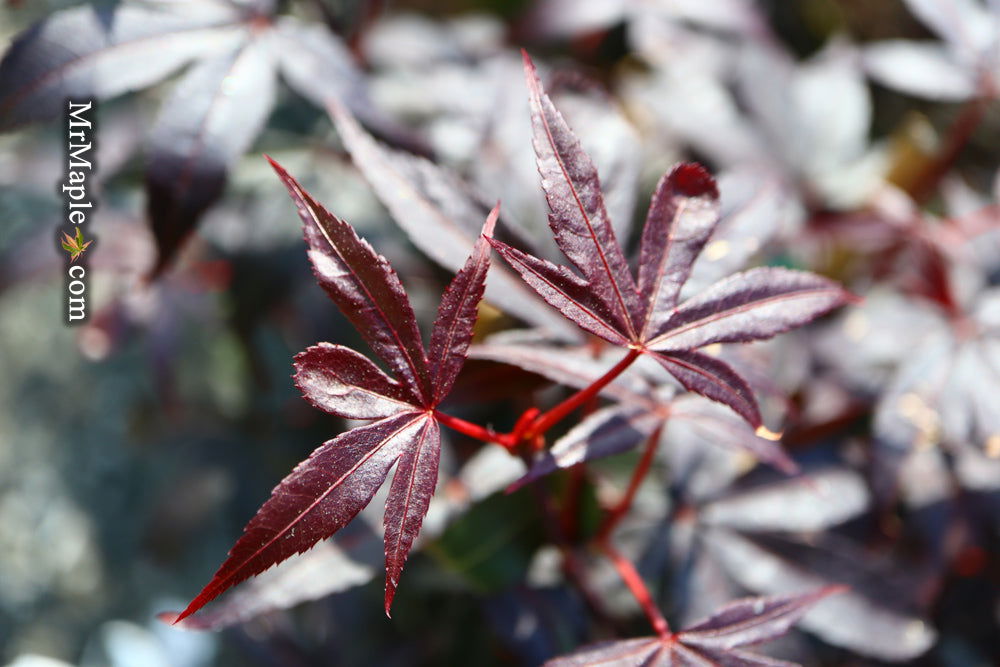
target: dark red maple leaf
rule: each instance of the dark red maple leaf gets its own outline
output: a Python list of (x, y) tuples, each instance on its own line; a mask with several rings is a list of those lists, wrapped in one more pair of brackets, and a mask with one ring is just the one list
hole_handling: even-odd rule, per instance
[(825, 597), (843, 590), (842, 586), (830, 586), (805, 594), (745, 598), (728, 604), (706, 619), (682, 631), (661, 636), (600, 643), (546, 662), (546, 667), (582, 667), (601, 665), (656, 667), (665, 666), (698, 667), (704, 665), (725, 665), (729, 667), (789, 667), (792, 663), (746, 652), (741, 647), (757, 645), (783, 636), (813, 605)]
[(606, 210), (596, 168), (543, 89), (531, 59), (523, 53), (532, 111), (533, 142), (542, 184), (550, 209), (549, 222), (558, 246), (579, 272), (548, 262), (491, 238), (491, 245), (549, 303), (582, 328), (614, 344), (653, 357), (687, 389), (729, 406), (757, 429), (763, 424), (749, 383), (724, 362), (698, 349), (714, 343), (762, 340), (804, 324), (849, 300), (849, 294), (834, 282), (810, 273), (770, 267), (752, 269), (718, 282), (693, 299), (677, 303), (697, 257), (719, 221), (718, 193), (714, 179), (698, 164), (686, 163), (676, 166), (658, 182), (640, 242), (638, 280), (633, 277)]
[(214, 577), (174, 622), (181, 621), (231, 586), (317, 544), (349, 523), (370, 501), (396, 464), (385, 510), (385, 610), (389, 612), (403, 566), (426, 513), (437, 482), (441, 434), (435, 408), (449, 392), (466, 358), (489, 263), (489, 238), (500, 210), (494, 207), (467, 262), (444, 292), (427, 352), (424, 348), (412, 307), (394, 270), (353, 229), (314, 200), (279, 164), (270, 161), (298, 207), (315, 276), (322, 287), (391, 370), (392, 378), (366, 357), (346, 347), (325, 343), (310, 347), (295, 358), (295, 381), (311, 404), (333, 414), (352, 419), (379, 420), (344, 433), (320, 446), (272, 491), (272, 495), (251, 521)]

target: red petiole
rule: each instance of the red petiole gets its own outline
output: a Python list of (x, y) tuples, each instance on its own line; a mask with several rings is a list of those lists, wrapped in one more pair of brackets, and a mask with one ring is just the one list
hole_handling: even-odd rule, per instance
[(439, 422), (455, 430), (485, 442), (495, 443), (513, 451), (523, 444), (537, 445), (542, 435), (582, 405), (595, 398), (601, 390), (628, 368), (642, 354), (639, 348), (630, 348), (628, 354), (604, 374), (590, 385), (572, 395), (545, 413), (541, 413), (538, 408), (530, 408), (520, 416), (511, 432), (507, 433), (498, 433), (490, 429), (435, 410), (435, 415)]
[(632, 563), (607, 541), (608, 540), (599, 541), (599, 547), (609, 558), (627, 586), (639, 603), (656, 633), (662, 638), (666, 639), (672, 636), (668, 623), (657, 607), (650, 592)]

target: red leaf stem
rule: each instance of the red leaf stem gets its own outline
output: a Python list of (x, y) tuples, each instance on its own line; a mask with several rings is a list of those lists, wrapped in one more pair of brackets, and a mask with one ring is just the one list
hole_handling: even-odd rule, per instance
[(544, 433), (580, 406), (598, 394), (601, 390), (629, 367), (641, 355), (641, 350), (634, 348), (630, 348), (628, 354), (604, 375), (589, 386), (577, 392), (550, 410), (539, 416), (523, 435), (523, 439), (527, 440)]
[(633, 564), (605, 539), (598, 543), (601, 549), (609, 558), (623, 580), (639, 603), (658, 636), (666, 640), (672, 636), (668, 623), (653, 601), (652, 596)]
[(617, 505), (609, 511), (598, 531), (597, 538), (599, 542), (606, 541), (617, 524), (630, 508), (637, 492), (650, 468), (659, 443), (663, 427), (662, 422), (649, 436), (641, 458), (633, 472), (630, 482), (625, 494)]
[(509, 450), (513, 450), (516, 444), (510, 434), (498, 433), (493, 430), (448, 414), (435, 410), (434, 415), (438, 422), (454, 430), (482, 441), (501, 445)]

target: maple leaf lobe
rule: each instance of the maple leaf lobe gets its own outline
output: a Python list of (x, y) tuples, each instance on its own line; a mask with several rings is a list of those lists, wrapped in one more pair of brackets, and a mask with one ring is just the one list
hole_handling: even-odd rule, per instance
[(718, 198), (719, 194), (715, 180), (703, 166), (697, 163), (681, 163), (673, 169), (674, 184), (679, 193), (687, 197), (707, 197)]

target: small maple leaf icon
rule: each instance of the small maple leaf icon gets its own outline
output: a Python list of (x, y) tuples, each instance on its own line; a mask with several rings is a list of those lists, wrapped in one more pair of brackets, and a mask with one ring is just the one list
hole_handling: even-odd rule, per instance
[(71, 258), (71, 262), (75, 262), (93, 241), (93, 240), (85, 242), (80, 228), (77, 226), (75, 237), (72, 237), (64, 232), (64, 240), (60, 243), (63, 249), (70, 253)]

